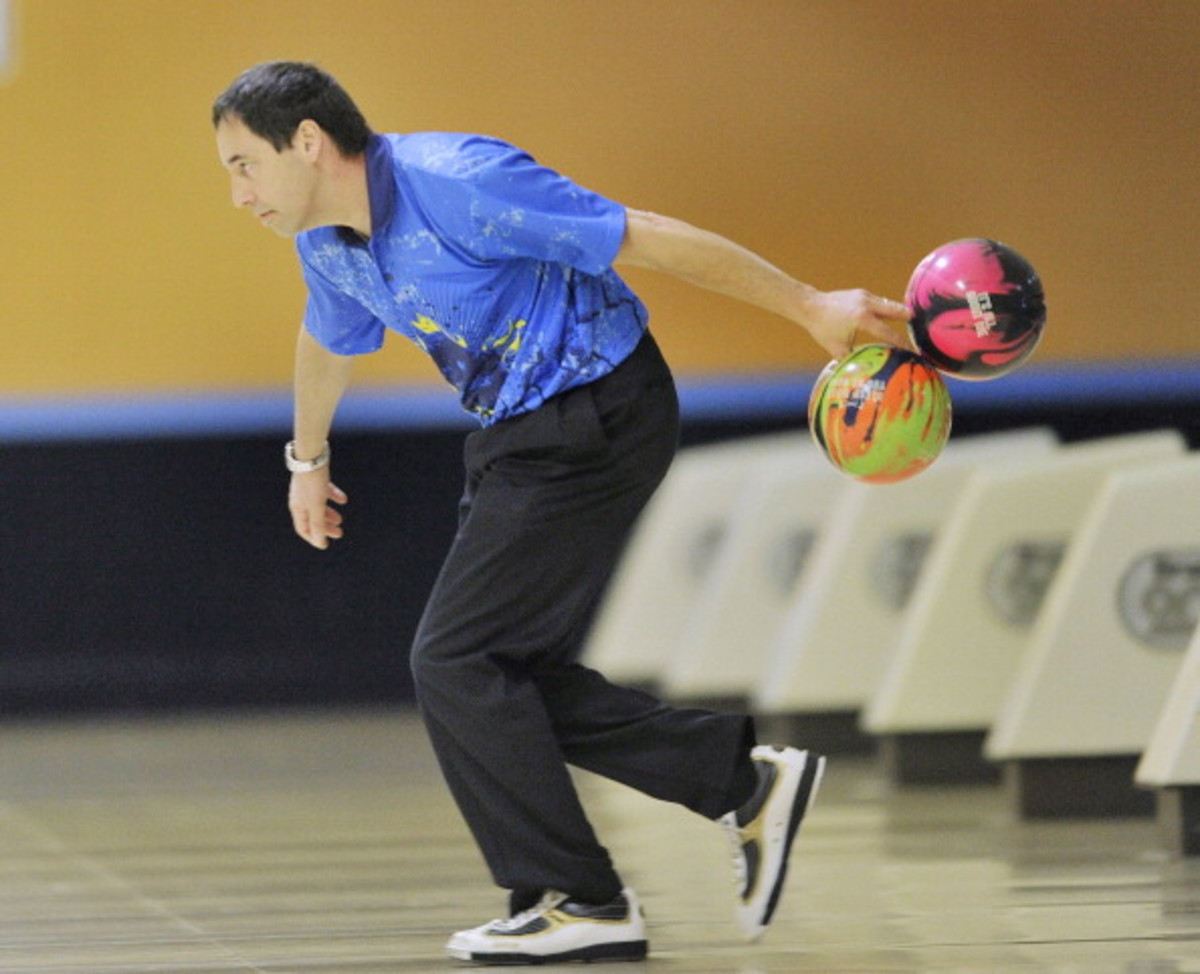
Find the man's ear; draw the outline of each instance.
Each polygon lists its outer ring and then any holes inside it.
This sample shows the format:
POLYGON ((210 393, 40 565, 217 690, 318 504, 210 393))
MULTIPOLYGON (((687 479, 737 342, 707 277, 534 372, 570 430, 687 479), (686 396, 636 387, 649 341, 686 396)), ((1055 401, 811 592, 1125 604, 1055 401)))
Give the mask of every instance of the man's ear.
POLYGON ((325 134, 319 125, 311 119, 304 119, 298 125, 292 140, 292 148, 306 158, 315 159, 320 152, 325 138, 325 134))

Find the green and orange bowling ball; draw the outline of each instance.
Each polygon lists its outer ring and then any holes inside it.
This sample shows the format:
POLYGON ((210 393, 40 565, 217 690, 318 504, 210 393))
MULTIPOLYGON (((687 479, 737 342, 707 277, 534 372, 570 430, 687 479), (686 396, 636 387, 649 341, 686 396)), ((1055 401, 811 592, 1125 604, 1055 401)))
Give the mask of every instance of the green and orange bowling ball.
POLYGON ((808 405, 809 427, 816 443, 836 468, 853 478, 873 484, 895 483, 916 475, 933 463, 943 450, 950 434, 952 409, 949 393, 940 373, 928 360, 911 350, 884 344, 869 344, 858 347, 843 358, 830 363, 822 371, 813 386, 808 405))

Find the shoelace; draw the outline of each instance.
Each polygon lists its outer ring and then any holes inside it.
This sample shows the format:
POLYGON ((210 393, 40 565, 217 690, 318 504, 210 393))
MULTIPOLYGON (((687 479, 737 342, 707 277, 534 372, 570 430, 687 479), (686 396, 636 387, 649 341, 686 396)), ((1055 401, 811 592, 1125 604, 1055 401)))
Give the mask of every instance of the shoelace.
POLYGON ((521 927, 557 906, 567 898, 566 894, 552 890, 547 890, 537 904, 508 918, 499 918, 492 921, 488 926, 499 931, 510 931, 521 927))
POLYGON ((744 851, 742 833, 740 828, 737 824, 735 812, 730 812, 721 818, 720 822, 729 845, 733 864, 735 883, 739 889, 744 888, 748 878, 748 869, 744 851))
MULTIPOLYGON (((745 840, 742 827, 738 823, 738 809, 727 813, 719 819, 730 847, 734 873, 734 881, 739 891, 744 891, 749 880, 749 865, 745 852, 745 840)), ((765 762, 759 764, 759 789, 751 799, 757 798, 763 788, 771 779, 771 773, 767 771, 768 766, 765 762)))

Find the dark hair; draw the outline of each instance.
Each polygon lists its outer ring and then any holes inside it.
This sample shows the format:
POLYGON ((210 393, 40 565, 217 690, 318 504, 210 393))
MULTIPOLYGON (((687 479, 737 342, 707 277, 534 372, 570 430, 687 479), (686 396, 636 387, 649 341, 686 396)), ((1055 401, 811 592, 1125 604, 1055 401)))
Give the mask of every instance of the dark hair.
POLYGON ((332 76, 312 64, 300 62, 278 61, 260 64, 245 71, 215 100, 212 110, 213 127, 228 117, 236 117, 254 133, 269 142, 278 152, 290 146, 299 125, 305 118, 314 121, 329 135, 344 156, 357 156, 362 154, 372 133, 363 116, 351 98, 332 76))

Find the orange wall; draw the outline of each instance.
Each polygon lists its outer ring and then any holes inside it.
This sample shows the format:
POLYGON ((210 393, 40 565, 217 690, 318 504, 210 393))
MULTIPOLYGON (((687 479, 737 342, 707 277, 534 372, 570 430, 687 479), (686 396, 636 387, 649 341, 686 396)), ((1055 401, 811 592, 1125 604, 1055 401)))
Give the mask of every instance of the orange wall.
MULTIPOLYGON (((257 387, 285 384, 303 296, 290 245, 232 210, 207 119, 211 99, 246 65, 272 58, 314 59, 341 78, 378 130, 474 129, 510 138, 585 184, 634 206, 670 213, 734 236, 819 287, 863 285, 897 297, 919 257, 957 235, 991 235, 1012 243, 1034 262, 1045 280, 1052 316, 1038 360, 1200 355, 1193 295, 1197 263, 1200 3, 1189 0, 283 0, 13 0, 18 65, 0 83, 0 334, 0 394, 257 387)), ((646 298, 668 356, 681 372, 813 368, 824 356, 786 323, 670 281, 630 275, 646 298)), ((368 380, 432 379, 432 370, 415 351, 395 341, 360 369, 368 380)))

